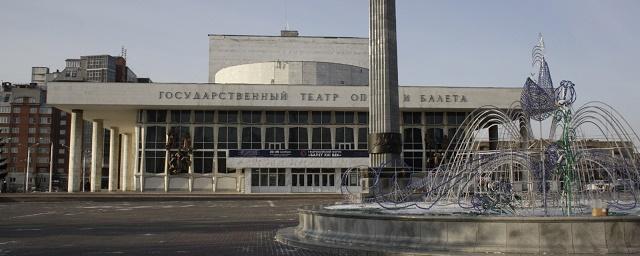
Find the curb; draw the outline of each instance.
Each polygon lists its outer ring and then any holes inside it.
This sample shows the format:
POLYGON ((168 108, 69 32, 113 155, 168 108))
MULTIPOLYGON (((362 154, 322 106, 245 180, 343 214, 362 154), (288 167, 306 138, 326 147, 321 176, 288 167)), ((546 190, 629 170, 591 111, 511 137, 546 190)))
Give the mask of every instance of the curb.
POLYGON ((198 194, 176 193, 155 193, 151 194, 141 193, 50 193, 34 193, 32 194, 0 194, 0 203, 15 202, 53 202, 76 201, 94 201, 98 202, 119 201, 215 201, 238 200, 298 200, 303 199, 307 200, 314 199, 335 199, 337 200, 343 197, 339 194, 198 194))

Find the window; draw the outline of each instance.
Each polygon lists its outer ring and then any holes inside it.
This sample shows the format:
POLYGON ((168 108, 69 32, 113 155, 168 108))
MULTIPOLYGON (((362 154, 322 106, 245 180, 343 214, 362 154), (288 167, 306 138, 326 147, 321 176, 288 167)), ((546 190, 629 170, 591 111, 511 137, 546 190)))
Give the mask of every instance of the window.
POLYGON ((235 127, 219 127, 218 132, 218 148, 221 149, 236 149, 238 148, 237 141, 238 143, 237 132, 237 128, 235 127))
POLYGON ((368 128, 359 128, 358 131, 358 149, 361 150, 367 150, 368 148, 368 128))
POLYGON ((166 152, 163 149, 162 151, 156 150, 145 150, 145 172, 150 173, 164 173, 165 155, 166 152))
POLYGON ((242 111, 242 123, 247 124, 257 124, 261 123, 261 111, 242 111))
POLYGON ((19 133, 19 127, 12 127, 11 129, 12 133, 17 134, 19 133))
POLYGON ((354 114, 353 112, 347 112, 337 111, 336 113, 335 111, 336 124, 354 124, 355 121, 354 114))
POLYGON ((0 116, 0 123, 6 124, 9 123, 10 118, 7 116, 0 116))
POLYGON ((47 134, 50 133, 50 128, 48 127, 40 127, 39 132, 43 134, 47 134))
POLYGON ((335 186, 335 172, 333 169, 319 168, 310 168, 306 169, 300 168, 293 168, 292 171, 292 186, 297 187, 330 187, 335 186))
POLYGON ((443 149, 444 136, 442 128, 429 128, 427 129, 426 140, 426 148, 435 150, 438 149, 443 149))
POLYGON ((214 152, 212 151, 194 151, 193 154, 194 165, 194 169, 193 172, 202 174, 207 173, 212 173, 213 171, 213 166, 214 152))
POLYGON ((458 129, 459 128, 451 128, 447 129, 447 137, 449 141, 449 143, 451 143, 455 144, 459 142, 461 134, 458 134, 456 137, 456 133, 458 129))
POLYGON ((213 127, 195 127, 194 129, 194 133, 193 146, 194 150, 200 150, 204 149, 213 150, 214 148, 214 139, 213 141, 214 134, 213 127))
POLYGON ((11 107, 9 106, 0 106, 0 113, 10 113, 11 111, 11 107))
POLYGON ((403 112, 402 114, 403 120, 403 124, 408 125, 420 125, 421 123, 421 112, 403 112))
POLYGON ((11 149, 11 153, 17 154, 18 152, 18 148, 16 147, 12 147, 11 149))
POLYGON ((36 143, 35 137, 28 137, 28 143, 36 143))
POLYGON ((168 139, 167 143, 171 144, 169 145, 171 149, 177 149, 181 147, 186 144, 191 147, 191 138, 188 126, 175 126, 170 128, 168 135, 168 139))
POLYGON ((47 157, 37 157, 36 162, 42 164, 50 163, 49 162, 49 158, 47 157))
POLYGON ((421 150, 422 148, 422 137, 421 133, 422 133, 420 128, 405 128, 403 134, 404 139, 403 144, 403 148, 406 149, 417 149, 421 150))
POLYGON ((227 168, 226 161, 226 152, 224 151, 218 151, 217 154, 217 172, 220 173, 231 173, 235 172, 235 170, 230 168, 227 168))
POLYGON ((19 124, 20 122, 20 118, 19 117, 15 117, 14 116, 13 121, 15 124, 19 124))
POLYGON ((32 117, 29 117, 29 124, 36 124, 36 118, 32 117))
POLYGON ((61 135, 65 135, 66 134, 66 130, 65 129, 61 129, 59 134, 61 135))
POLYGON ((447 124, 450 125, 458 125, 462 124, 466 116, 466 113, 464 112, 447 112, 447 124))
POLYGON ((177 123, 186 124, 190 123, 190 115, 191 111, 187 110, 172 110, 171 113, 171 123, 177 123))
POLYGON ((284 149, 284 128, 280 127, 270 127, 266 128, 265 141, 267 150, 268 149, 284 149))
POLYGON ((31 107, 29 113, 30 113, 34 114, 38 112, 37 110, 39 109, 35 107, 31 107))
POLYGON ((357 169, 352 169, 346 176, 346 173, 348 169, 341 169, 341 182, 342 186, 358 186, 359 184, 359 170, 357 169))
POLYGON ((14 107, 13 109, 13 113, 20 113, 21 112, 21 108, 19 107, 14 107))
POLYGON ((195 117, 195 123, 209 123, 207 124, 213 123, 214 119, 214 111, 194 111, 195 117))
POLYGON ((40 107, 40 114, 51 114, 52 110, 50 107, 40 107))
POLYGON ((331 149, 331 133, 330 128, 324 128, 318 127, 312 129, 312 149, 331 149))
POLYGON ((29 129, 28 127, 28 132, 29 134, 33 134, 36 133, 36 128, 34 127, 30 127, 29 129))
POLYGON ((307 149, 309 148, 308 141, 308 133, 307 128, 299 127, 291 127, 293 128, 289 128, 289 144, 288 148, 291 149, 307 149))
POLYGON ((238 117, 237 119, 238 112, 236 111, 218 111, 218 122, 222 124, 236 124, 238 121, 238 117))
POLYGON ((312 123, 315 124, 330 124, 331 120, 331 112, 329 111, 324 111, 318 112, 314 111, 313 113, 312 111, 312 123))
POLYGON ((285 116, 285 112, 283 111, 266 111, 266 123, 269 124, 284 124, 285 116))
POLYGON ((10 127, 0 127, 0 133, 10 133, 11 131, 10 127))
POLYGON ((165 123, 166 121, 166 110, 146 110, 146 122, 149 123, 165 123))
POLYGON ((358 124, 368 124, 368 120, 369 114, 368 112, 358 112, 358 124))
POLYGON ((422 155, 422 151, 414 152, 416 151, 412 152, 403 152, 404 162, 415 170, 417 171, 421 171, 422 169, 422 164, 423 160, 422 155))
POLYGON ((261 149, 261 129, 258 127, 244 127, 242 130, 242 139, 241 148, 244 149, 261 149))
POLYGON ((285 180, 286 174, 284 168, 253 168, 251 176, 251 186, 285 186, 285 180))
POLYGON ((162 126, 147 126, 145 132, 145 172, 152 173, 165 173, 165 156, 166 152, 165 148, 166 140, 166 127, 162 126))
POLYGON ((429 112, 425 113, 426 120, 426 124, 429 125, 439 125, 443 124, 443 116, 444 116, 442 112, 429 112))
MULTIPOLYGON (((166 127, 162 126, 147 126, 145 132, 145 148, 148 149, 160 149, 164 150, 165 148, 166 140, 165 142, 166 131, 166 127)), ((61 144, 65 144, 62 141, 61 144)))
POLYGON ((42 144, 46 144, 50 143, 50 138, 48 137, 39 137, 39 143, 42 144))
POLYGON ((341 128, 336 128, 336 145, 338 149, 342 149, 349 150, 354 149, 354 130, 353 128, 343 127, 339 127, 341 128))
POLYGON ((67 123, 67 121, 63 119, 64 120, 60 120, 60 124, 61 126, 65 126, 67 123))
POLYGON ((292 124, 308 124, 308 112, 304 111, 289 111, 289 123, 292 124))

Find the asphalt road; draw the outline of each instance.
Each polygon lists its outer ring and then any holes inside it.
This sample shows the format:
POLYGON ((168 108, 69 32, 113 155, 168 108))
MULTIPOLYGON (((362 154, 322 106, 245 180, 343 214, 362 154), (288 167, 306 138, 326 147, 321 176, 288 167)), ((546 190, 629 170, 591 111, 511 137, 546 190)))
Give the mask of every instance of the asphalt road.
POLYGON ((336 251, 331 252, 311 251, 283 245, 273 240, 275 233, 279 228, 297 225, 297 208, 307 205, 332 203, 335 199, 292 199, 270 200, 255 199, 251 200, 173 201, 149 201, 97 202, 79 201, 57 202, 22 202, 0 203, 0 255, 310 255, 345 255, 349 253, 336 251))

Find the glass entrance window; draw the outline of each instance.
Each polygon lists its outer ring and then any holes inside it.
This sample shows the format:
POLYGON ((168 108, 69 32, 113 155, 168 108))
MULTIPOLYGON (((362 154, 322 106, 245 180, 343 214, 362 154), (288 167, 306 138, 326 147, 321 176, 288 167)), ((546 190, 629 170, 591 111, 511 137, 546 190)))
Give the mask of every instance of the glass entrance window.
POLYGON ((340 128, 336 128, 336 144, 338 149, 340 149, 349 150, 354 149, 354 130, 353 128, 345 127, 338 127, 340 128))
POLYGON ((253 168, 251 175, 251 186, 275 187, 276 186, 285 186, 286 178, 286 172, 284 168, 253 168))
POLYGON ((284 149, 285 140, 284 139, 284 128, 280 127, 267 127, 266 130, 265 141, 267 149, 284 149))
POLYGON ((293 168, 292 171, 292 186, 297 187, 331 187, 335 186, 335 173, 334 169, 322 168, 293 168))

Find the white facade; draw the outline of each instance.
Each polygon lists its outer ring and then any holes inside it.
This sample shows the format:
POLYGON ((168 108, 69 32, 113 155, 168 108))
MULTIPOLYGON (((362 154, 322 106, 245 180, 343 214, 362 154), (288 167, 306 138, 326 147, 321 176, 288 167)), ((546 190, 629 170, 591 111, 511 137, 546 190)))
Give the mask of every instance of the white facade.
MULTIPOLYGON (((355 176, 343 177, 344 170, 368 164, 367 140, 369 97, 368 76, 368 38, 241 36, 209 35, 209 83, 153 83, 149 84, 49 82, 48 103, 65 111, 75 113, 73 123, 88 120, 118 136, 111 138, 109 190, 270 193, 327 192, 338 193, 340 184, 347 184, 355 189, 363 180, 355 176)), ((399 94, 401 130, 405 144, 403 158, 413 168, 424 170, 432 167, 450 136, 455 132, 467 113, 479 107, 490 105, 500 108, 509 108, 520 98, 521 88, 421 86, 400 86, 399 94)), ((70 159, 78 159, 82 148, 70 148, 70 159)), ((100 136, 94 136, 93 143, 100 144, 100 136)), ((69 177, 79 172, 71 167, 69 177)), ((74 134, 72 129, 72 140, 82 134, 74 134)))
MULTIPOLYGON (((367 111, 368 103, 368 87, 362 86, 253 85, 239 84, 156 84, 133 85, 122 83, 70 83, 50 83, 48 94, 48 103, 66 111, 81 110, 83 119, 102 123, 105 128, 114 128, 121 136, 119 149, 111 152, 121 152, 120 178, 121 190, 132 191, 175 191, 212 192, 229 191, 250 193, 265 192, 338 192, 341 181, 341 171, 356 166, 368 164, 365 144, 359 134, 366 131, 367 123, 356 120, 342 124, 338 120, 338 114, 349 113, 354 116, 367 111), (164 151, 165 134, 175 127, 184 127, 190 135, 196 135, 198 127, 210 127, 213 138, 209 151, 214 152, 207 161, 213 161, 209 169, 200 174, 194 170, 195 164, 184 173, 171 175, 167 168, 169 151, 164 151), (250 155, 258 152, 264 153, 271 150, 286 152, 290 149, 290 128, 304 127, 308 142, 304 152, 323 152, 344 154, 338 157, 293 157, 250 155), (144 160, 150 152, 145 147, 150 127, 162 127, 161 150, 165 164, 149 172, 144 160), (269 125, 266 115, 272 112, 281 112, 286 121, 291 113, 304 113, 310 120, 316 112, 328 112, 331 116, 327 124, 314 124, 311 120, 302 125, 285 122, 269 125), (220 128, 233 127, 237 129, 234 149, 219 148, 220 128), (315 128, 326 129, 331 138, 326 148, 312 148, 315 128), (243 130, 249 127, 255 128, 260 139, 254 148, 243 149, 243 130), (283 130, 283 142, 274 144, 269 142, 266 135, 272 127, 283 130), (167 110, 161 123, 154 123, 146 119, 146 112, 167 110), (246 112, 261 114, 256 124, 244 124, 239 118, 246 112), (231 123, 219 122, 221 114, 236 111, 238 120, 231 123), (345 128, 350 131, 352 140, 342 145, 336 136, 345 128), (171 121, 171 112, 188 113, 189 118, 178 124, 171 121), (211 120, 205 122, 195 121, 196 111, 211 111, 211 120), (218 170, 219 152, 225 152, 226 169, 218 170), (307 178, 312 180, 309 186, 300 186, 307 178)), ((520 88, 441 87, 413 86, 400 88, 401 111, 418 115, 417 123, 405 123, 402 127, 416 129, 426 140, 430 129, 439 129, 442 137, 455 126, 445 119, 452 114, 469 112, 478 107, 489 105, 508 109, 520 96, 520 88), (442 124, 431 125, 427 119, 430 113, 441 113, 442 124)), ((418 150, 411 150, 414 158, 419 159, 419 166, 427 167, 426 158, 430 154, 424 141, 418 150)), ((301 150, 293 149, 296 154, 301 150)))

